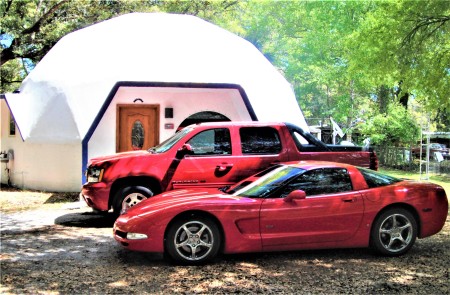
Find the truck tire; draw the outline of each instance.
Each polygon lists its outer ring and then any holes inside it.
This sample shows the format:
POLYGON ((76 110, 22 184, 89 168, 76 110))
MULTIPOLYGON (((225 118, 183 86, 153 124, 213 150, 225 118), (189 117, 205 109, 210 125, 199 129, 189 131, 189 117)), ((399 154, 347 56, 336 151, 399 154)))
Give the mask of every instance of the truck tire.
POLYGON ((114 198, 113 207, 114 214, 117 215, 121 214, 125 212, 130 208, 134 206, 144 200, 149 198, 154 195, 154 194, 150 188, 143 186, 127 186, 129 187, 124 187, 118 190, 114 198))

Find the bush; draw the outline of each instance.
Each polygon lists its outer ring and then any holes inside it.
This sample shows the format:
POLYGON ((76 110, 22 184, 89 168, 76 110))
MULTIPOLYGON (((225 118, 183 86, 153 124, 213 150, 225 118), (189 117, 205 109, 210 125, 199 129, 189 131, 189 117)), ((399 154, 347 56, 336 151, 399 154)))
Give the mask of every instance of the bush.
POLYGON ((382 145, 389 146, 393 146, 408 145, 413 142, 416 142, 420 135, 420 129, 412 117, 404 107, 397 103, 391 103, 388 107, 387 113, 376 114, 366 120, 366 123, 361 128, 361 133, 370 138, 372 144, 382 146, 382 145))

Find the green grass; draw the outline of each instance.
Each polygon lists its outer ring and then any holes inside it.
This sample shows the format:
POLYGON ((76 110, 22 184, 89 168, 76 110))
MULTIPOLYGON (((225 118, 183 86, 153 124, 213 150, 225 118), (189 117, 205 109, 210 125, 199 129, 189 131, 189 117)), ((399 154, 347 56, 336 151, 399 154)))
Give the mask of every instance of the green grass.
POLYGON ((379 168, 379 172, 383 173, 399 178, 405 178, 415 180, 421 180, 430 182, 438 184, 442 186, 445 190, 448 197, 450 198, 450 175, 430 175, 430 178, 427 180, 423 179, 426 177, 425 173, 422 174, 422 180, 419 173, 392 169, 383 168, 379 168))

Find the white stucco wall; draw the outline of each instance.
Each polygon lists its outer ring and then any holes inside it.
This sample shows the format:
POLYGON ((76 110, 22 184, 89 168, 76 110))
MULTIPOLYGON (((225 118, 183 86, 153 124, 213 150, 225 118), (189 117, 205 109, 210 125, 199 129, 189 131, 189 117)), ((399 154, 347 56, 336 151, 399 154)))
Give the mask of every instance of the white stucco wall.
POLYGON ((40 144, 24 142, 21 137, 18 128, 15 136, 9 136, 9 110, 4 100, 0 100, 1 118, 1 132, 0 151, 14 150, 14 159, 7 162, 1 162, 1 183, 8 184, 8 174, 6 168, 10 169, 9 175, 12 185, 18 188, 40 190, 45 191, 74 192, 79 191, 81 187, 81 144, 40 144))
MULTIPOLYGON (((116 153, 116 125, 117 115, 116 108, 117 104, 133 104, 134 99, 139 98, 143 100, 143 104, 160 105, 159 136, 160 143, 175 133, 176 129, 185 119, 194 114, 199 112, 210 111, 219 113, 227 117, 232 121, 247 120, 251 119, 238 89, 187 88, 155 87, 120 87, 92 136, 88 145, 88 158, 109 154, 116 153), (174 112, 174 118, 170 119, 164 117, 164 108, 173 108, 174 112), (166 123, 173 123, 175 129, 164 129, 166 123)), ((135 104, 142 104, 140 101, 135 104)))

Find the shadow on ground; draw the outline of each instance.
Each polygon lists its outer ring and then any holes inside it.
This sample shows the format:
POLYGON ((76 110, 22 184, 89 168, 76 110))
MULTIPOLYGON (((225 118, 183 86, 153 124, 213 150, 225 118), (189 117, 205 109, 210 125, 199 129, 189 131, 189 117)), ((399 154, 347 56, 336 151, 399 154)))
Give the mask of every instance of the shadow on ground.
POLYGON ((112 228, 117 217, 111 213, 84 212, 80 213, 73 213, 67 214, 60 216, 55 219, 55 224, 60 225, 71 227, 92 228, 112 228))

